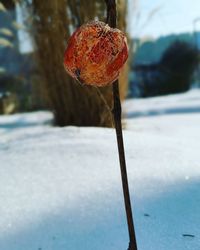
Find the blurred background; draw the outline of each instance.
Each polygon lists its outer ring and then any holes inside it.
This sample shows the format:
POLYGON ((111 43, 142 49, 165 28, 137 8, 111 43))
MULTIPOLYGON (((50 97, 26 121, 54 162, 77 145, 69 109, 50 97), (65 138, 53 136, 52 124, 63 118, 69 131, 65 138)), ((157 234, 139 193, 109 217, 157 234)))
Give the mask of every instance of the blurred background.
MULTIPOLYGON (((100 0, 93 1, 83 0, 50 0, 46 1, 34 0, 0 0, 0 114, 9 114, 41 110, 51 110, 54 115, 54 124, 60 126, 70 125, 85 126, 104 126, 108 127, 112 125, 110 114, 107 109, 112 107, 112 96, 111 87, 97 89, 90 87, 82 87, 67 75, 63 67, 63 54, 68 39, 72 32, 83 23, 94 19, 104 21, 106 16, 106 7, 104 1, 100 0)), ((127 33, 129 44, 129 60, 120 77, 120 84, 121 98, 141 98, 185 92, 192 88, 199 88, 200 84, 199 51, 200 47, 200 4, 198 0, 193 0, 192 5, 186 0, 163 1, 159 0, 150 1, 140 0, 118 0, 118 27, 127 33)))

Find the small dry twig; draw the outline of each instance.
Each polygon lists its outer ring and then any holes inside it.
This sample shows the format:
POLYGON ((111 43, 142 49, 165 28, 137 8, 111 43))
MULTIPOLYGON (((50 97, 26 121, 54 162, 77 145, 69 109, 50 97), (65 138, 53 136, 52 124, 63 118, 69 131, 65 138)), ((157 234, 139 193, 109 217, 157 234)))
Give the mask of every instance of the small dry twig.
MULTIPOLYGON (((119 84, 117 79, 113 84, 113 98, 114 102, 113 113, 116 131, 118 146, 119 157, 121 173, 123 190, 124 198, 126 213, 130 241, 129 245, 128 250, 137 250, 137 246, 135 232, 132 213, 130 197, 129 190, 127 174, 124 147, 122 130, 121 117, 121 104, 119 90, 119 84)), ((105 1, 107 5, 107 18, 106 22, 108 23, 110 27, 115 28, 116 28, 116 4, 115 0, 105 0, 105 1)))

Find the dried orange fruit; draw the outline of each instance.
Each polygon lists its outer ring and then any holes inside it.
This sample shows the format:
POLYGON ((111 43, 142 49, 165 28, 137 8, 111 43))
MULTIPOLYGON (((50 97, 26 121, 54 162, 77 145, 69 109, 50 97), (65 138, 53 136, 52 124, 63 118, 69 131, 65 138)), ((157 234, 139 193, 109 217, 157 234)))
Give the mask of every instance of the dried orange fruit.
POLYGON ((121 69, 126 61, 128 57, 128 50, 126 38, 123 32, 117 29, 113 29, 106 24, 102 22, 98 21, 94 21, 83 25, 74 32, 70 38, 66 49, 64 55, 64 65, 66 70, 72 77, 77 79, 80 82, 84 84, 99 86, 104 86, 115 81, 118 77, 121 69))

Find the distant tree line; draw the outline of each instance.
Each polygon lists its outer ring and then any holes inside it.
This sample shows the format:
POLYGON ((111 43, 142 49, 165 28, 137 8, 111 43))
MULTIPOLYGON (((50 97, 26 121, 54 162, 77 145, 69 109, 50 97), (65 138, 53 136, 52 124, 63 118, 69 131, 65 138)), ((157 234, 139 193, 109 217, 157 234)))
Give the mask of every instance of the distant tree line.
POLYGON ((184 41, 176 40, 165 50, 158 63, 144 64, 137 64, 132 68, 135 73, 135 78, 130 82, 131 94, 144 97, 177 93, 183 92, 189 90, 194 70, 197 68, 199 61, 199 53, 196 47, 193 45, 184 41))

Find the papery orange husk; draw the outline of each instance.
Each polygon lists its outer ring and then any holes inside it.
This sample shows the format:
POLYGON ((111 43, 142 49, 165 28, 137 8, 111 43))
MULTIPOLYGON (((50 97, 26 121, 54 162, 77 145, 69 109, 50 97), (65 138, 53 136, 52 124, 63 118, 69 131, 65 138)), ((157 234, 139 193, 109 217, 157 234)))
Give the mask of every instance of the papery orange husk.
POLYGON ((98 21, 94 21, 83 25, 74 32, 70 38, 65 51, 64 56, 64 66, 66 70, 72 77, 77 79, 80 82, 84 84, 99 86, 104 86, 113 82, 119 77, 120 70, 121 70, 128 57, 128 48, 126 38, 123 32, 118 29, 113 29, 103 22, 98 21))

